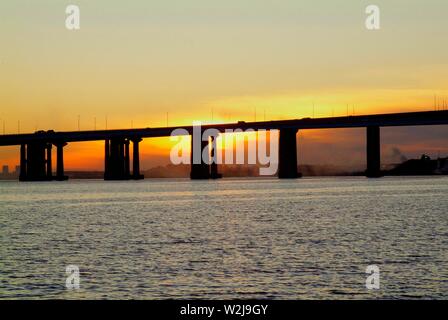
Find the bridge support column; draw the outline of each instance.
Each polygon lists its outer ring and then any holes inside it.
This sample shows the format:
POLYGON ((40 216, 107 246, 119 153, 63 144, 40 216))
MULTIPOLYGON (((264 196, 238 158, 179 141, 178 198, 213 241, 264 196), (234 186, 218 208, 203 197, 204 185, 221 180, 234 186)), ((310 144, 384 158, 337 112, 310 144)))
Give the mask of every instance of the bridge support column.
POLYGON ((26 145, 26 152, 22 152, 22 146, 21 149, 21 158, 26 156, 26 159, 21 159, 21 163, 26 163, 26 168, 24 174, 21 174, 20 181, 44 181, 48 180, 47 173, 47 165, 46 152, 47 144, 43 142, 34 142, 26 145))
POLYGON ((20 170, 19 181, 26 181, 27 173, 27 166, 26 161, 27 163, 26 148, 26 144, 22 144, 20 148, 20 170))
MULTIPOLYGON (((201 180, 210 179, 211 175, 210 174, 210 164, 203 161, 202 155, 203 151, 208 153, 209 143, 208 141, 200 141, 195 141, 194 136, 191 136, 191 156, 190 160, 191 166, 190 178, 193 180, 201 180)), ((201 131, 201 138, 203 134, 203 131, 201 131)))
POLYGON ((105 141, 105 167, 104 180, 126 180, 130 179, 129 168, 129 141, 125 139, 121 138, 116 138, 105 141))
POLYGON ((104 167, 104 178, 106 181, 110 170, 110 160, 109 162, 110 156, 110 140, 106 139, 105 142, 105 150, 104 167))
POLYGON ((48 180, 52 180, 53 179, 52 166, 52 144, 50 143, 48 143, 46 147, 47 158, 46 159, 46 168, 47 178, 48 180))
MULTIPOLYGON (((144 175, 140 174, 140 167, 139 148, 139 143, 143 140, 140 138, 134 138, 136 139, 132 139, 133 145, 133 166, 132 179, 136 180, 140 180, 144 179, 144 175)), ((128 151, 129 153, 129 148, 128 151)))
POLYGON ((297 129, 280 129, 279 144, 279 162, 278 177, 281 179, 293 179, 298 178, 301 176, 298 172, 297 163, 297 141, 296 139, 297 129))
POLYGON ((129 140, 125 140, 124 147, 124 163, 125 169, 124 167, 125 172, 125 176, 131 177, 130 170, 130 157, 129 144, 130 144, 129 140))
POLYGON ((222 173, 221 175, 218 171, 218 166, 217 147, 217 137, 215 136, 211 136, 211 140, 209 145, 211 145, 211 156, 212 162, 210 166, 210 178, 213 179, 218 179, 222 178, 222 173))
POLYGON ((56 154, 57 157, 56 162, 56 177, 55 177, 57 181, 61 181, 68 180, 68 176, 65 176, 64 169, 63 149, 67 144, 68 143, 62 142, 59 142, 55 143, 57 151, 56 154))
POLYGON ((367 165, 366 176, 370 178, 377 178, 382 176, 381 172, 380 147, 380 126, 368 126, 367 129, 367 144, 366 142, 367 150, 367 165))
POLYGON ((22 144, 20 148, 20 170, 19 181, 48 181, 53 180, 52 167, 52 144, 44 142, 34 142, 27 144, 22 144))

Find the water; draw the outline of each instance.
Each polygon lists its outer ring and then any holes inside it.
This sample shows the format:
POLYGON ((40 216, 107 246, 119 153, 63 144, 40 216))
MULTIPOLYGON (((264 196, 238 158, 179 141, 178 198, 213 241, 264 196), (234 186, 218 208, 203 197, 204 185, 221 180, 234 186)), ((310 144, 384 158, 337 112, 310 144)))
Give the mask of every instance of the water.
POLYGON ((448 298, 448 178, 387 178, 372 180, 357 178, 309 178, 291 181, 252 179, 211 181, 167 180, 147 180, 138 182, 71 181, 60 183, 34 183, 0 182, 0 298, 40 298, 145 299, 184 298, 217 299, 237 298, 302 299, 448 298), (68 290, 65 286, 67 265, 78 265, 81 273, 81 290, 68 290), (380 290, 366 290, 366 267, 373 264, 380 266, 380 290))

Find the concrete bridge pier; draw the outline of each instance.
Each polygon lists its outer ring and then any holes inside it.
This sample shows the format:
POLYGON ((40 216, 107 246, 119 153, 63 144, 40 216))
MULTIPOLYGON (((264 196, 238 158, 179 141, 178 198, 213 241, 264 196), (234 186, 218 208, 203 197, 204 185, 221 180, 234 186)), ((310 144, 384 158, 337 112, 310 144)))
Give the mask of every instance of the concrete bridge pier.
MULTIPOLYGON (((201 180, 210 179, 211 175, 210 164, 203 161, 202 155, 203 151, 208 153, 209 143, 208 141, 202 141, 202 138, 199 144, 192 136, 191 139, 191 156, 190 160, 191 166, 190 178, 193 180, 201 180)), ((201 130, 201 138, 203 134, 201 130)))
POLYGON ((26 181, 27 173, 27 168, 26 149, 26 144, 21 144, 20 151, 20 168, 19 181, 26 181))
POLYGON ((47 181, 46 166, 46 143, 33 143, 27 145, 27 176, 26 180, 31 181, 47 181))
MULTIPOLYGON (((144 175, 140 174, 140 168, 139 147, 139 143, 143 140, 140 138, 134 138, 133 140, 132 138, 133 146, 133 166, 132 179, 135 180, 140 180, 144 179, 144 175)), ((127 156, 128 158, 129 159, 129 145, 127 145, 126 150, 127 156)), ((129 165, 128 163, 127 171, 129 174, 129 165)), ((129 160, 128 159, 128 161, 129 164, 129 160)))
POLYGON ((128 177, 132 176, 131 175, 130 172, 130 153, 129 149, 130 141, 126 139, 124 142, 124 175, 128 177))
POLYGON ((278 177, 281 179, 296 179, 302 176, 298 173, 297 160, 297 141, 296 137, 298 130, 296 129, 291 129, 280 129, 279 142, 279 162, 278 177))
POLYGON ((378 178, 382 176, 381 170, 380 149, 380 126, 367 126, 367 141, 366 145, 367 149, 367 165, 366 176, 369 178, 378 178))
POLYGON ((129 139, 121 138, 105 139, 105 167, 104 180, 131 180, 129 179, 137 180, 144 179, 144 176, 140 174, 139 149, 139 143, 143 140, 140 138, 129 139), (130 144, 131 140, 133 144, 133 169, 131 175, 130 162, 130 144))
POLYGON ((53 179, 52 166, 52 144, 50 143, 49 142, 46 146, 46 168, 47 180, 51 180, 53 179))
POLYGON ((58 181, 63 181, 68 180, 68 178, 64 173, 64 167, 63 148, 68 144, 65 142, 57 142, 53 144, 55 145, 57 150, 56 155, 56 175, 55 179, 58 181))
POLYGON ((113 138, 105 141, 105 167, 104 180, 126 180, 130 179, 129 168, 129 141, 123 138, 113 138))
POLYGON ((110 164, 110 140, 106 139, 105 142, 105 150, 104 167, 104 178, 106 181, 109 174, 110 168, 109 162, 110 164))
POLYGON ((51 147, 48 143, 42 142, 35 142, 27 144, 22 144, 20 151, 21 155, 20 156, 21 170, 19 178, 20 181, 43 181, 52 180, 51 165, 51 147))
POLYGON ((211 152, 211 156, 212 162, 210 166, 210 178, 213 179, 218 179, 222 178, 222 173, 221 175, 218 171, 218 166, 217 147, 217 136, 211 136, 210 140, 211 152))

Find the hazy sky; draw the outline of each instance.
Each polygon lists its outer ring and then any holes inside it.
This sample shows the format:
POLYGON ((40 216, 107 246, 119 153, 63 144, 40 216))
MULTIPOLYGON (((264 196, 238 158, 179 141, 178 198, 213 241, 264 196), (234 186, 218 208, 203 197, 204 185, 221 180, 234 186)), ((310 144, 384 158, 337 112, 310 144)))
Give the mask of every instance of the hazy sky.
MULTIPOLYGON (((6 133, 17 133, 20 119, 20 132, 30 132, 36 129, 77 130, 79 114, 82 129, 93 129, 95 117, 98 129, 104 128, 107 115, 109 128, 128 127, 133 123, 134 127, 165 125, 168 111, 170 124, 191 124, 192 120, 211 120, 212 108, 215 121, 253 120, 256 112, 258 120, 295 117, 312 116, 312 104, 315 104, 314 116, 346 115, 348 103, 350 113, 363 114, 368 113, 434 109, 434 94, 448 101, 448 18, 448 2, 443 0, 383 0, 369 1, 347 0, 248 0, 207 1, 203 0, 127 0, 64 1, 60 0, 5 0, 0 2, 0 119, 4 120, 6 133), (381 31, 369 31, 364 27, 365 7, 374 3, 381 8, 381 31), (65 7, 70 4, 78 4, 81 10, 81 30, 71 32, 65 28, 65 7)), ((429 136, 424 144, 440 142, 437 137, 448 132, 439 128, 433 140, 429 136)), ((12 153, 1 151, 2 159, 9 159, 12 153)), ((76 153, 85 152, 85 147, 76 149, 76 153)), ((439 150, 448 150, 446 143, 439 150)))

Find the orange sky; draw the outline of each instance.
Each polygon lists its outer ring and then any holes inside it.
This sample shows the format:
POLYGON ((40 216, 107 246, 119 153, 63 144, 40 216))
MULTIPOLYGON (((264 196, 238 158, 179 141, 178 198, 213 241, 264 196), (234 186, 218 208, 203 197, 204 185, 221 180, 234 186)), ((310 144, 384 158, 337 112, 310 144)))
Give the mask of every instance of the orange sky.
MULTIPOLYGON (((376 1, 381 10, 382 23, 380 31, 367 31, 364 25, 366 1, 350 0, 320 0, 305 2, 291 0, 269 1, 260 0, 213 2, 203 0, 154 2, 139 0, 120 2, 79 0, 81 15, 81 30, 72 32, 65 28, 65 5, 51 0, 33 2, 18 0, 0 2, 0 133, 11 133, 41 130, 77 130, 79 121, 81 130, 106 128, 120 128, 165 126, 168 120, 170 125, 183 125, 198 121, 225 122, 331 116, 354 114, 427 110, 434 110, 434 94, 439 106, 448 104, 448 45, 445 40, 448 32, 447 3, 435 0, 421 1, 414 0, 376 1)), ((340 151, 339 162, 355 161, 362 163, 363 134, 350 131, 303 132, 305 153, 300 156, 307 162, 327 161, 325 150, 340 151)), ((429 128, 416 130, 398 129, 386 134, 383 141, 385 149, 399 147, 410 156, 423 152, 435 154, 448 148, 439 138, 446 130, 429 128)), ((66 153, 66 168, 71 169, 102 169, 103 159, 102 142, 69 144, 66 153)), ((168 162, 169 145, 167 138, 155 141, 145 140, 142 146, 142 168, 168 162)), ((0 164, 17 165, 17 148, 0 148, 0 164)))

